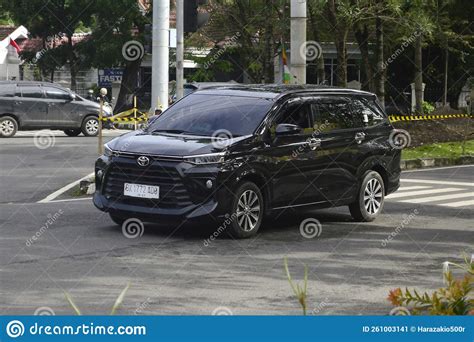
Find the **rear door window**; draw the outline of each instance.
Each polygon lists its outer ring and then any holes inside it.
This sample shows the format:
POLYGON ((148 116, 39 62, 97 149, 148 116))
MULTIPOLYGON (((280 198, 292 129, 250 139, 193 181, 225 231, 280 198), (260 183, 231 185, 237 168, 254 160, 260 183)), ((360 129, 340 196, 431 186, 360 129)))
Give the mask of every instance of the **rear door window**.
POLYGON ((387 121, 385 114, 382 111, 377 105, 374 100, 369 99, 365 98, 353 98, 352 105, 354 114, 356 121, 357 126, 360 127, 369 126, 367 127, 375 126, 379 124, 387 121))
POLYGON ((313 99, 311 105, 313 120, 313 126, 314 130, 323 133, 339 130, 350 129, 354 128, 354 121, 349 99, 337 96, 328 96, 324 97, 318 97, 313 99))
POLYGON ((22 86, 17 88, 20 90, 23 98, 43 98, 43 92, 40 86, 22 86))

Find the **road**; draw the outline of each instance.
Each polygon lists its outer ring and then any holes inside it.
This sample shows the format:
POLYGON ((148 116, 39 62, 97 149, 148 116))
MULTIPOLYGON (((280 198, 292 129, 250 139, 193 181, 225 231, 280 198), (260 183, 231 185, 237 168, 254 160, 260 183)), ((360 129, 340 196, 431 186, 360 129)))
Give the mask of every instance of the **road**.
POLYGON ((374 222, 361 224, 352 222, 347 208, 341 208, 294 213, 289 212, 267 221, 256 238, 238 241, 222 236, 209 243, 204 242, 218 228, 210 224, 173 226, 147 223, 143 236, 131 240, 88 200, 35 203, 59 188, 91 172, 96 153, 96 138, 69 138, 57 134, 51 147, 39 149, 32 134, 2 140, 1 150, 0 251, 0 314, 32 314, 37 310, 51 310, 58 314, 74 314, 64 297, 65 291, 71 295, 84 314, 106 314, 123 288, 130 282, 130 287, 119 314, 174 314, 181 315, 223 313, 284 315, 301 313, 284 273, 283 258, 288 257, 291 272, 296 281, 302 281, 304 265, 308 265, 308 313, 320 315, 337 314, 386 314, 392 309, 386 299, 389 290, 398 287, 416 287, 422 290, 432 290, 442 286, 442 263, 447 260, 459 261, 462 252, 472 253, 474 238, 473 213, 474 166, 403 172, 401 190, 388 198, 382 216, 374 222), (321 235, 307 239, 300 234, 299 225, 306 218, 317 218, 322 224, 321 235))

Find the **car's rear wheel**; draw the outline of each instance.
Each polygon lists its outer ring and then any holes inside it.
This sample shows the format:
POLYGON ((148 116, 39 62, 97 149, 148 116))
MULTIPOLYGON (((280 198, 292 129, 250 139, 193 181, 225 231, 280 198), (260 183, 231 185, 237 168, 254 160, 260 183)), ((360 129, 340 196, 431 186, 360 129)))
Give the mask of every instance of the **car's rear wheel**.
POLYGON ((109 213, 109 215, 112 221, 118 225, 122 226, 121 225, 126 221, 126 218, 121 217, 111 213, 109 213))
POLYGON ((99 131, 99 123, 98 118, 94 117, 95 116, 91 116, 86 118, 83 122, 81 129, 82 133, 86 136, 97 136, 97 135, 99 131))
POLYGON ((64 132, 67 136, 74 137, 78 136, 81 132, 81 129, 68 129, 64 130, 64 132))
POLYGON ((373 221, 381 212, 383 210, 385 191, 383 179, 379 173, 375 171, 369 171, 364 174, 356 201, 349 206, 350 212, 353 218, 358 221, 365 222, 373 221))
POLYGON ((230 230, 229 232, 232 237, 239 238, 247 238, 255 235, 261 226, 264 214, 264 199, 258 186, 251 182, 244 182, 236 190, 232 206, 232 221, 230 225, 230 230))
POLYGON ((18 129, 18 124, 16 120, 12 117, 8 116, 4 116, 0 118, 0 137, 6 138, 13 137, 16 133, 18 129))

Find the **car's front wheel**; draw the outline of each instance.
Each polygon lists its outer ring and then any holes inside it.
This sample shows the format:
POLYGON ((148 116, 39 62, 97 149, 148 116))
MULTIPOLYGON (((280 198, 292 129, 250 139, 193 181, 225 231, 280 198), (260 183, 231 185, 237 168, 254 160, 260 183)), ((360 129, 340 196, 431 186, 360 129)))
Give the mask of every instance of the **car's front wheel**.
POLYGON ((78 136, 81 132, 81 129, 68 129, 64 130, 64 132, 67 136, 74 137, 78 136))
POLYGON ((380 174, 375 171, 369 171, 364 174, 358 195, 357 200, 349 206, 350 212, 352 216, 356 221, 367 222, 373 221, 382 211, 384 204, 385 189, 383 180, 380 174))
POLYGON ((17 121, 13 118, 9 116, 4 116, 0 118, 0 137, 9 138, 9 137, 13 137, 16 133, 18 128, 18 125, 17 121))
POLYGON ((244 182, 236 190, 232 206, 232 221, 230 225, 230 235, 236 238, 247 238, 255 235, 261 226, 264 214, 264 199, 258 186, 252 182, 244 182))
POLYGON ((99 122, 97 117, 91 116, 86 118, 83 122, 81 129, 82 133, 86 136, 97 136, 99 131, 99 122))

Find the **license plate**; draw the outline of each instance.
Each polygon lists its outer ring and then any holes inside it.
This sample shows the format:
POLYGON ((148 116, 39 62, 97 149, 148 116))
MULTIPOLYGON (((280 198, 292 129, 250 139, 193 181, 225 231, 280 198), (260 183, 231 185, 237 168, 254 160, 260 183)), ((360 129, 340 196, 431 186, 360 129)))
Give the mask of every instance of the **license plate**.
POLYGON ((142 198, 158 199, 159 197, 159 186, 148 185, 128 183, 124 183, 124 195, 126 196, 142 198))

